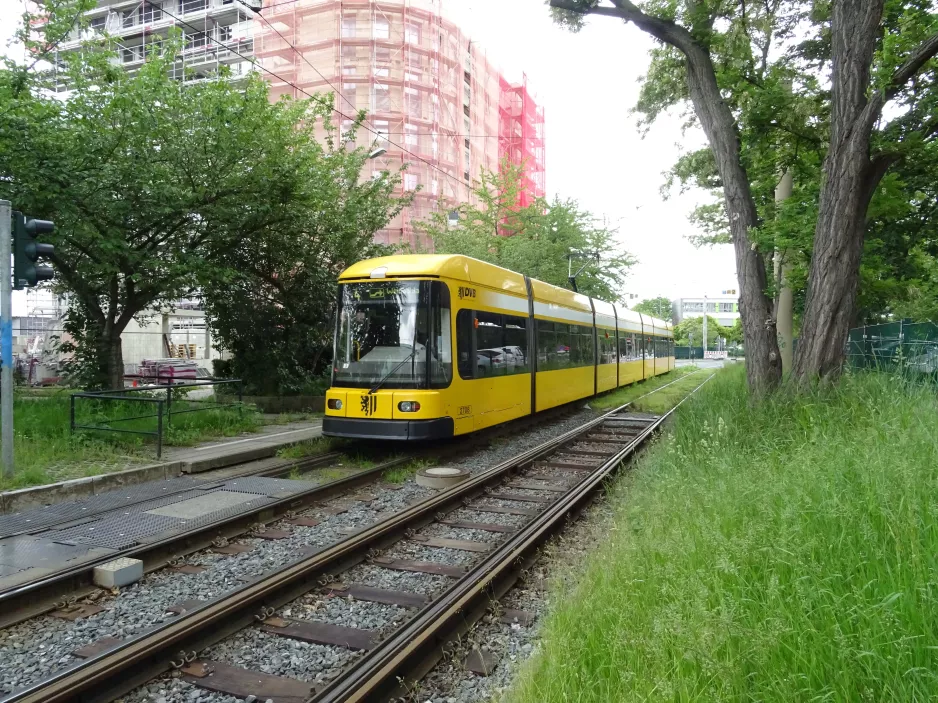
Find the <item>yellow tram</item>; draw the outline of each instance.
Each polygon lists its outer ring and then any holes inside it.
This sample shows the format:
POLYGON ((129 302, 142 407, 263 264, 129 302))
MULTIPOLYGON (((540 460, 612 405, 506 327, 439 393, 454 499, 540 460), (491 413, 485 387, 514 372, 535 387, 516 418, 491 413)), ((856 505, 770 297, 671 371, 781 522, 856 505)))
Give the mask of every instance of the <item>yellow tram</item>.
POLYGON ((322 434, 337 437, 400 440, 422 440, 466 434, 666 372, 675 367, 671 324, 461 255, 405 255, 366 260, 349 267, 340 277, 332 381, 327 398, 322 434))

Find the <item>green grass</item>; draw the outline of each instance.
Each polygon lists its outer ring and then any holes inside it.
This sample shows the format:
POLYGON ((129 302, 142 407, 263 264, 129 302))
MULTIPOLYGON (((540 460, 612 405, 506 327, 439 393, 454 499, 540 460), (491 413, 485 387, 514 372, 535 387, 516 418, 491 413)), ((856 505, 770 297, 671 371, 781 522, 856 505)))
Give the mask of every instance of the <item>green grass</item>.
POLYGON ((506 699, 514 703, 641 701, 923 701, 938 699, 938 404, 933 388, 910 386, 892 375, 850 375, 836 385, 798 397, 786 391, 758 404, 745 394, 743 367, 722 372, 677 411, 675 429, 612 487, 612 517, 594 527, 595 551, 554 592, 539 654, 527 664, 506 699))
POLYGON ((317 437, 312 439, 297 443, 280 449, 277 453, 277 457, 288 459, 298 459, 307 457, 332 451, 336 449, 338 443, 331 438, 327 437, 317 437))
MULTIPOLYGON (((121 470, 155 461, 154 439, 140 435, 88 431, 70 432, 69 415, 69 393, 58 391, 52 394, 16 394, 14 401, 14 446, 16 472, 11 480, 0 478, 0 490, 26 487, 121 470)), ((259 422, 256 413, 245 411, 241 416, 235 409, 201 411, 174 415, 170 422, 164 417, 164 444, 168 446, 185 446, 220 436, 230 436, 257 429, 259 422)), ((139 403, 105 403, 80 399, 76 403, 76 421, 80 424, 104 424, 106 420, 157 412, 155 405, 139 403)), ((114 427, 141 430, 156 430, 156 418, 115 423, 114 427)), ((184 400, 176 400, 172 406, 177 410, 194 407, 184 400)))
POLYGON ((388 483, 395 484, 402 484, 411 477, 419 470, 438 465, 433 459, 414 459, 406 464, 385 470, 382 475, 383 480, 388 483))
MULTIPOLYGON (((652 391, 700 370, 691 366, 682 366, 662 375, 651 378, 645 381, 632 384, 606 393, 589 401, 590 407, 598 411, 604 411, 613 409, 625 403, 633 401, 637 398, 652 391)), ((701 380, 706 377, 701 372, 699 376, 701 380)))

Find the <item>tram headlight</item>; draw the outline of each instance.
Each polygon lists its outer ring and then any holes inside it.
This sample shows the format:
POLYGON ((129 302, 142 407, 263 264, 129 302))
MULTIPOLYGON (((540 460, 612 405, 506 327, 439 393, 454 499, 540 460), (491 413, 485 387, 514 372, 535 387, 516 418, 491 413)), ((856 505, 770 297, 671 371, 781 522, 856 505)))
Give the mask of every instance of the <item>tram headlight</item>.
POLYGON ((327 404, 329 409, 334 410, 341 410, 343 406, 342 400, 338 399, 329 399, 327 404))
POLYGON ((420 410, 420 403, 415 401, 403 401, 398 404, 398 409, 402 412, 416 412, 420 410))

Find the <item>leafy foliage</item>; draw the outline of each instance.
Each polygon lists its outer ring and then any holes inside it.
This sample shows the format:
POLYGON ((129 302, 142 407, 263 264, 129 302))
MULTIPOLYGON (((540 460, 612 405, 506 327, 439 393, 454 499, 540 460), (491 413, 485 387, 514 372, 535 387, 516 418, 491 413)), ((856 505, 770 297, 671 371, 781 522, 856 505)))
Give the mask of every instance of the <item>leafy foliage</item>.
MULTIPOLYGON (((58 289, 71 294, 66 326, 77 351, 75 369, 84 385, 121 387, 123 372, 120 335, 135 314, 164 308, 206 286, 223 343, 232 348, 237 334, 272 332, 311 314, 321 324, 327 308, 299 294, 308 285, 313 297, 331 298, 331 288, 322 283, 340 265, 366 251, 365 240, 394 208, 387 198, 395 180, 387 173, 359 188, 356 183, 365 155, 338 138, 329 123, 329 100, 269 102, 268 84, 255 74, 235 85, 225 73, 212 79, 182 82, 170 78, 170 69, 182 48, 177 36, 130 75, 111 63, 114 46, 107 38, 89 42, 84 51, 67 54, 59 71, 71 90, 64 99, 47 92, 52 80, 48 71, 25 71, 8 61, 0 76, 0 174, 0 194, 31 215, 56 221, 54 264, 58 289), (225 314, 227 299, 255 305, 241 317, 225 314), (325 144, 316 139, 316 129, 325 129, 325 144), (246 281, 256 275, 254 289, 246 281)), ((274 362, 276 379, 295 372, 297 350, 280 335, 266 348, 255 335, 245 348, 273 353, 283 350, 291 360, 274 362)), ((48 0, 45 7, 53 18, 79 5, 48 0)))
POLYGON ((438 253, 463 254, 507 268, 560 287, 568 287, 568 255, 574 253, 573 272, 586 265, 577 278, 578 289, 584 294, 611 301, 618 298, 628 270, 634 263, 633 257, 621 249, 615 238, 615 231, 596 224, 592 215, 581 209, 575 201, 556 198, 551 202, 540 199, 523 208, 517 205, 520 168, 505 164, 500 173, 484 172, 474 191, 475 203, 460 205, 458 225, 452 228, 445 213, 439 213, 419 226, 430 236, 438 253), (600 253, 597 261, 592 252, 600 253))
POLYGON ((320 116, 326 136, 324 148, 310 140, 303 161, 291 165, 296 170, 298 190, 292 195, 303 206, 281 211, 278 219, 250 237, 236 237, 230 241, 221 240, 210 247, 211 255, 223 274, 208 281, 204 293, 207 313, 222 348, 233 354, 228 372, 245 380, 249 392, 262 395, 306 392, 322 376, 330 360, 338 274, 360 259, 391 253, 373 242, 373 234, 395 216, 408 201, 393 196, 401 178, 387 174, 373 180, 360 181, 359 175, 368 157, 367 150, 350 148, 356 126, 340 135, 329 118, 330 104, 320 107, 308 106, 320 116))
MULTIPOLYGON (((703 338, 703 316, 687 317, 674 327, 675 345, 684 346, 689 344, 691 334, 693 338, 693 346, 701 346, 703 338)), ((707 346, 715 345, 718 338, 723 338, 733 342, 737 341, 736 336, 741 333, 741 328, 737 331, 733 328, 724 327, 714 318, 707 315, 707 346)))
POLYGON ((657 297, 652 299, 646 299, 635 305, 631 309, 636 312, 653 316, 659 319, 668 320, 671 316, 671 300, 665 297, 657 297))

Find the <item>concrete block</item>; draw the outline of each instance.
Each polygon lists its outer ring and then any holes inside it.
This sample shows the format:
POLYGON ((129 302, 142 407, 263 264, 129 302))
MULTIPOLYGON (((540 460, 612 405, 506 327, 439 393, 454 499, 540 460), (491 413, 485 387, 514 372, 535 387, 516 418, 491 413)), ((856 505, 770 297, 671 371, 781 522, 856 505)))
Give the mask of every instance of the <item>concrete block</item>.
POLYGON ((142 579, 143 575, 143 561, 131 558, 123 557, 96 567, 93 571, 93 582, 99 586, 106 588, 121 587, 142 579))
POLYGON ((92 476, 95 495, 127 486, 153 481, 164 480, 166 476, 165 464, 158 464, 149 466, 134 468, 122 471, 92 476))
POLYGON ((94 495, 93 479, 90 477, 71 480, 44 486, 38 486, 5 492, 3 499, 4 512, 10 513, 17 512, 72 500, 77 500, 94 495))

